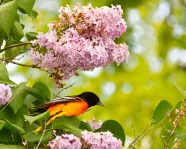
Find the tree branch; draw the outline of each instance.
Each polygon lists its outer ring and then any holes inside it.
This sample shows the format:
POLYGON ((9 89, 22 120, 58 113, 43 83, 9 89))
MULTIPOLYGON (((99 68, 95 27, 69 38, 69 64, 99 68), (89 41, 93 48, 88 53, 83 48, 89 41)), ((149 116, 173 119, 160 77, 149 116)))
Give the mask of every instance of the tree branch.
POLYGON ((37 65, 39 64, 33 65, 31 65, 19 63, 14 61, 0 58, 0 61, 3 62, 7 62, 17 65, 25 67, 35 68, 39 69, 43 71, 47 71, 43 69, 42 69, 37 65))
POLYGON ((9 46, 5 48, 0 50, 0 54, 1 53, 9 49, 14 47, 18 47, 24 45, 33 44, 30 42, 24 42, 22 43, 14 44, 9 46))

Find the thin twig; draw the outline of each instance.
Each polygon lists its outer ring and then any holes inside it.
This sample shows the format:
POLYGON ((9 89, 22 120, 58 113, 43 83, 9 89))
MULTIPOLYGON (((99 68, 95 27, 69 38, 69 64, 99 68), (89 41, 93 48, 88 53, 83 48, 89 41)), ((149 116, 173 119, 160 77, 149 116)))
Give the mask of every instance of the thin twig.
POLYGON ((132 127, 133 133, 134 131, 134 135, 136 138, 136 133, 133 125, 131 125, 132 127))
POLYGON ((30 42, 25 42, 21 43, 15 44, 9 46, 5 48, 0 50, 0 54, 1 53, 11 48, 20 46, 24 45, 33 44, 30 42))
POLYGON ((39 147, 44 136, 44 134, 46 130, 46 123, 45 123, 43 132, 42 133, 41 137, 37 145, 36 149, 39 149, 39 147))
POLYGON ((21 94, 24 89, 25 88, 21 88, 19 92, 12 97, 8 102, 0 111, 1 112, 6 108, 17 95, 21 94))
POLYGON ((17 65, 25 67, 36 68, 46 72, 46 70, 42 69, 37 65, 39 64, 33 65, 31 65, 19 63, 14 61, 0 58, 0 61, 3 62, 7 62, 17 65))
MULTIPOLYGON (((139 136, 135 136, 137 137, 131 142, 127 148, 127 149, 131 149, 129 148, 134 147, 134 145, 138 144, 135 142, 139 142, 137 141, 140 140, 140 136, 144 133, 145 135, 146 133, 149 129, 148 130, 146 129, 150 126, 148 125, 151 125, 151 121, 150 123, 146 125, 144 129, 137 135, 139 136)), ((150 127, 151 128, 153 125, 150 127)), ((142 137, 144 137, 143 135, 142 137)))
POLYGON ((142 140, 146 135, 153 127, 155 125, 153 125, 145 132, 144 133, 138 140, 138 141, 135 142, 132 147, 134 148, 138 142, 142 140))
POLYGON ((36 65, 32 65, 24 64, 13 61, 8 61, 13 64, 14 64, 25 67, 38 68, 40 69, 41 68, 36 65))
POLYGON ((67 89, 71 87, 75 84, 75 82, 70 85, 64 88, 57 93, 54 97, 54 98, 58 97, 58 96, 62 91, 67 89))

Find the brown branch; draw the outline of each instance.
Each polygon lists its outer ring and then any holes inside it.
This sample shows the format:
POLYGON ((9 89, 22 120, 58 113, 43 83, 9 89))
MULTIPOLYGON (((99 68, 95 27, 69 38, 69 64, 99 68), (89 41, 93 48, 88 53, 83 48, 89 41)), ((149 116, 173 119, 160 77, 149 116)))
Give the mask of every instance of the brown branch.
MULTIPOLYGON (((40 69, 40 67, 36 65, 32 65, 24 64, 13 61, 8 61, 13 64, 14 64, 25 67, 37 68, 40 69)), ((5 59, 5 61, 6 61, 6 60, 5 59)))
POLYGON ((41 69, 42 68, 37 65, 39 64, 33 65, 24 64, 13 61, 5 59, 1 59, 0 57, 0 61, 3 62, 4 62, 8 63, 6 62, 10 63, 21 66, 26 67, 35 68, 39 69, 43 71, 45 71, 47 70, 41 69))
POLYGON ((153 125, 149 128, 148 128, 150 124, 151 126, 151 123, 150 123, 145 126, 145 127, 135 138, 129 145, 127 148, 127 149, 131 149, 129 148, 133 149, 140 140, 143 139, 144 136, 152 129, 153 125), (141 137, 140 138, 140 136, 141 136, 141 137))
POLYGON ((9 46, 5 48, 0 50, 0 54, 1 53, 9 49, 14 47, 18 47, 24 45, 33 44, 30 42, 24 42, 22 43, 14 44, 9 46))

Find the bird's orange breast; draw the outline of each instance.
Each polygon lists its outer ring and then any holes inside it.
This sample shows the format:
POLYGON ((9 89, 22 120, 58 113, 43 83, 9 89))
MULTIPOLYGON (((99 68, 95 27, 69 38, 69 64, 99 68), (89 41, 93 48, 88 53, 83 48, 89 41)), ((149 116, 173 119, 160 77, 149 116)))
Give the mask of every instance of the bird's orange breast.
POLYGON ((88 109, 88 103, 82 100, 80 100, 78 101, 71 102, 65 103, 60 103, 50 106, 48 110, 46 111, 49 111, 50 115, 51 116, 55 115, 60 112, 65 112, 64 116, 78 116, 83 113, 88 109))

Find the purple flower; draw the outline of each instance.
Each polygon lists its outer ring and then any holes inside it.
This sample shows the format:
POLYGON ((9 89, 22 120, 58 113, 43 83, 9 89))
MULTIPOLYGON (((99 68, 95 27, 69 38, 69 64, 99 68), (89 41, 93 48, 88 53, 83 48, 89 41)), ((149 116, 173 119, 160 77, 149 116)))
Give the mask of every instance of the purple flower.
POLYGON ((68 6, 59 8, 59 22, 54 22, 48 25, 50 30, 46 34, 42 33, 38 33, 37 40, 32 42, 33 48, 29 51, 33 62, 42 68, 47 68, 50 75, 53 78, 57 85, 60 85, 61 80, 69 79, 71 76, 76 75, 78 70, 92 70, 97 67, 104 67, 114 62, 116 62, 118 65, 123 62, 127 61, 129 57, 128 46, 124 44, 119 44, 119 45, 114 42, 114 39, 121 36, 125 32, 127 28, 126 24, 122 16, 123 12, 120 6, 113 6, 110 8, 105 6, 100 8, 94 8, 89 4, 88 6, 84 6, 77 4, 73 9, 68 6))
POLYGON ((79 138, 78 138, 72 134, 64 134, 60 136, 58 136, 54 139, 48 143, 48 145, 50 148, 51 149, 81 149, 82 143, 81 143, 79 138))
POLYGON ((97 122, 96 123, 96 118, 94 116, 92 120, 88 120, 88 122, 93 130, 99 129, 102 125, 103 122, 100 120, 97 122))
POLYGON ((4 105, 9 101, 12 96, 12 91, 10 87, 8 86, 10 85, 0 84, 0 106, 3 105, 4 105))
POLYGON ((110 131, 104 132, 95 133, 93 132, 89 132, 85 130, 85 131, 82 132, 82 139, 84 142, 84 146, 89 148, 92 149, 120 149, 122 148, 122 144, 121 140, 117 139, 118 138, 113 137, 112 133, 108 132, 110 131))

